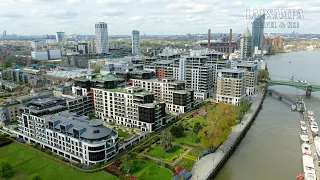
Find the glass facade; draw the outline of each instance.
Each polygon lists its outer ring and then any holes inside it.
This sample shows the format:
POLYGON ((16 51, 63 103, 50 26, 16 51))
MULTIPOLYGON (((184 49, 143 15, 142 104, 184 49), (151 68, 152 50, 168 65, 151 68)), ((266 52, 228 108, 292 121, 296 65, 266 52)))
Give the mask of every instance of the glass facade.
POLYGON ((264 34, 264 28, 265 18, 265 14, 263 14, 255 19, 252 24, 252 28, 253 44, 253 50, 257 45, 258 49, 260 49, 261 50, 263 46, 264 34))

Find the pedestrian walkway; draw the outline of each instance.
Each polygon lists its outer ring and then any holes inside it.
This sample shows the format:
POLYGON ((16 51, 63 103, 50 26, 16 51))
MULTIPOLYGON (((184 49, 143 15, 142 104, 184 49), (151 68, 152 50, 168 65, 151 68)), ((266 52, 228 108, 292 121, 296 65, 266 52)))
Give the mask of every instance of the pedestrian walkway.
POLYGON ((243 131, 251 121, 255 113, 259 107, 263 99, 263 92, 259 91, 254 99, 252 104, 249 110, 245 115, 242 120, 241 123, 233 127, 232 128, 232 133, 231 133, 226 141, 222 143, 214 153, 207 155, 201 158, 200 160, 196 161, 192 169, 192 175, 191 180, 205 180, 209 178, 209 177, 216 169, 225 159, 224 158, 235 144, 235 143, 241 135, 243 131))

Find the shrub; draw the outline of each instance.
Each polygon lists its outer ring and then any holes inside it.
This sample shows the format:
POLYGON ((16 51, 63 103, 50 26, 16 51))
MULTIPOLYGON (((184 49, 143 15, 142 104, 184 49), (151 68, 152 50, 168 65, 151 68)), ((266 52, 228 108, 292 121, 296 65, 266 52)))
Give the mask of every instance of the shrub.
POLYGON ((12 171, 12 167, 10 163, 6 161, 1 161, 0 164, 0 177, 8 177, 8 176, 11 172, 12 171))

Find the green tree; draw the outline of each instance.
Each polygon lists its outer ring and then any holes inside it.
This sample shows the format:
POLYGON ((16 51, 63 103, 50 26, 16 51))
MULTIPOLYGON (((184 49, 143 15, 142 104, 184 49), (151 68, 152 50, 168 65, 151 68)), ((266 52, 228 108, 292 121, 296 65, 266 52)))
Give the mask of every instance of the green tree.
POLYGON ((170 130, 171 133, 174 137, 179 138, 184 136, 184 129, 182 125, 180 124, 176 125, 178 126, 172 126, 172 128, 170 130))
POLYGON ((87 115, 91 121, 92 120, 94 119, 94 114, 90 112, 90 113, 87 114, 87 115))
POLYGON ((163 131, 161 134, 160 142, 160 146, 162 147, 165 152, 166 150, 166 152, 171 150, 173 147, 173 143, 172 145, 173 140, 174 140, 172 135, 171 132, 167 132, 163 131))
POLYGON ((3 62, 3 66, 7 68, 7 67, 11 67, 12 65, 12 60, 6 60, 3 62))
POLYGON ((5 85, 3 83, 1 86, 2 89, 5 89, 5 85))
POLYGON ((35 175, 31 177, 31 180, 43 180, 39 175, 35 175))
POLYGON ((259 73, 258 80, 260 82, 266 80, 269 76, 269 74, 268 69, 261 69, 260 71, 259 69, 259 73))
POLYGON ((241 117, 248 111, 250 107, 250 103, 248 98, 241 98, 239 105, 240 109, 240 115, 241 117))
POLYGON ((1 161, 0 164, 0 177, 4 177, 2 178, 8 177, 11 171, 12 171, 12 167, 10 163, 6 161, 1 161))
POLYGON ((201 122, 196 122, 193 128, 193 132, 196 134, 198 134, 201 129, 203 128, 201 124, 199 123, 201 122))
POLYGON ((121 165, 120 168, 127 173, 129 173, 129 171, 133 169, 134 165, 133 161, 130 156, 127 155, 123 156, 123 157, 121 161, 121 165))
POLYGON ((101 67, 102 66, 97 66, 93 69, 92 73, 100 73, 101 67))

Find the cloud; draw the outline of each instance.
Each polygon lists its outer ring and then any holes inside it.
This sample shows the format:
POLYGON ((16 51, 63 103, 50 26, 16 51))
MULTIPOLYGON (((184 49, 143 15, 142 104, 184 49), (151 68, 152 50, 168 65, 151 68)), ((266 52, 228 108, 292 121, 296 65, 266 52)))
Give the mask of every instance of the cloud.
MULTIPOLYGON (((173 32, 176 34, 199 33, 205 33, 208 28, 214 29, 215 32, 227 32, 231 27, 236 34, 242 32, 247 26, 251 24, 252 19, 246 19, 246 9, 265 9, 298 8, 303 10, 304 19, 299 22, 306 25, 294 30, 302 33, 311 31, 319 33, 320 29, 320 25, 317 18, 320 16, 320 1, 308 0, 231 0, 227 1, 213 0, 197 0, 199 1, 190 0, 86 0, 0 0, 0 7, 3 7, 0 13, 0 25, 9 32, 25 34, 52 34, 57 31, 62 30, 67 26, 67 34, 70 33, 94 34, 94 23, 100 21, 108 23, 109 34, 130 34, 133 28, 147 34, 169 34, 173 32), (308 24, 313 24, 312 28, 306 28, 308 24), (13 19, 15 23, 11 23, 13 19), (24 28, 20 28, 22 24, 24 28)), ((265 32, 280 31, 287 31, 292 32, 292 29, 266 29, 265 32)))

